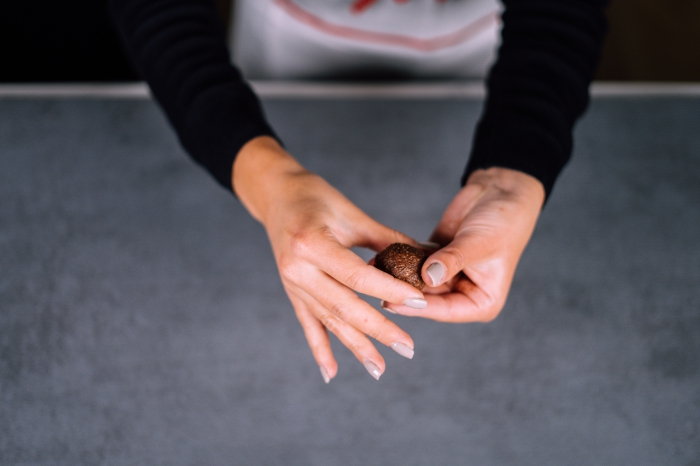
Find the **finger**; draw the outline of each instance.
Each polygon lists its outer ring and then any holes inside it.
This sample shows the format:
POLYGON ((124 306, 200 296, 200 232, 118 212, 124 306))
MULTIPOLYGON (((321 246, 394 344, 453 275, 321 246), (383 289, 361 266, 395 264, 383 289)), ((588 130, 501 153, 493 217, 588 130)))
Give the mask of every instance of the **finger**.
POLYGON ((292 303, 314 357, 321 371, 324 381, 327 383, 337 375, 338 366, 333 354, 329 337, 326 329, 323 325, 313 314, 309 309, 305 302, 292 293, 288 292, 288 295, 292 303))
POLYGON ((428 306, 421 310, 412 309, 405 306, 389 305, 392 309, 406 315, 425 318, 441 322, 457 323, 480 322, 489 322, 496 318, 502 308, 503 304, 480 288, 467 278, 463 277, 457 281, 453 287, 455 291, 442 294, 427 295, 428 306))
POLYGON ((356 241, 356 245, 374 250, 375 252, 379 252, 385 249, 393 243, 402 243, 409 244, 415 247, 419 247, 419 243, 414 239, 398 231, 388 227, 376 221, 370 217, 366 216, 364 226, 359 230, 359 235, 356 241))
POLYGON ((318 270, 312 282, 314 286, 305 290, 326 309, 332 314, 344 322, 385 345, 390 347, 401 354, 403 349, 413 351, 414 343, 410 335, 363 300, 357 296, 354 292, 318 270))
POLYGON ((456 236, 448 245, 429 256, 422 268, 421 274, 424 281, 432 287, 437 287, 450 280, 469 267, 473 267, 490 255, 494 250, 496 241, 489 241, 487 236, 466 232, 456 236))
POLYGON ((363 333, 338 317, 331 312, 324 306, 303 290, 297 288, 294 292, 303 298, 316 318, 322 323, 325 328, 336 336, 353 354, 364 366, 369 373, 377 380, 384 373, 386 366, 383 358, 374 345, 363 333))
MULTIPOLYGON (((299 255, 347 287, 360 293, 395 303, 402 303, 416 307, 425 307, 426 303, 422 293, 413 286, 386 273, 367 263, 353 252, 331 238, 326 237, 313 240, 313 250, 309 247, 298 248, 299 255)), ((302 283, 296 283, 303 287, 302 283)))

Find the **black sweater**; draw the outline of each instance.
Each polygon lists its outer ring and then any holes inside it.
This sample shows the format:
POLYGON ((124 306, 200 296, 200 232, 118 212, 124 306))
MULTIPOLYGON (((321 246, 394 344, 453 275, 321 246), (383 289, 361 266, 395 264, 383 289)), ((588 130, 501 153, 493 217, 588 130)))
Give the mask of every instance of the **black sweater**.
MULTIPOLYGON (((606 23, 603 9, 607 0, 504 0, 502 41, 497 60, 487 79, 488 97, 476 133, 470 158, 462 182, 476 169, 497 166, 515 169, 530 174, 542 182, 548 196, 557 177, 571 155, 573 126, 588 104, 588 89, 598 60, 606 23)), ((186 150, 226 188, 231 190, 231 169, 236 155, 244 144, 255 137, 265 135, 276 136, 265 118, 259 101, 238 70, 231 65, 222 26, 217 16, 213 0, 108 0, 114 21, 130 56, 170 120, 186 150)))

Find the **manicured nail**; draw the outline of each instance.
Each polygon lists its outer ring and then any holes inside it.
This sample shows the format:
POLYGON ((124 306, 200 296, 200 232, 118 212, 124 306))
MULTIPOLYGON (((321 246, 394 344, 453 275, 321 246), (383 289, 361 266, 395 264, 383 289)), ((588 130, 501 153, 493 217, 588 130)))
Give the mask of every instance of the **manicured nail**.
POLYGON ((363 364, 368 372, 377 380, 379 380, 381 373, 379 369, 375 364, 368 360, 365 360, 363 364))
POLYGON ((425 299, 417 298, 409 298, 405 300, 403 304, 409 307, 416 309, 422 309, 426 308, 428 303, 425 299))
POLYGON ((324 381, 327 385, 330 381, 330 377, 324 367, 319 367, 321 373, 324 381))
POLYGON ((392 313, 397 314, 397 312, 387 307, 387 305, 386 301, 382 300, 381 299, 380 306, 381 308, 388 312, 392 313))
POLYGON ((409 359, 412 359, 414 355, 414 350, 402 343, 396 342, 390 345, 393 350, 402 356, 409 359))
POLYGON ((439 249, 440 247, 440 245, 438 243, 427 241, 423 242, 418 242, 419 245, 428 249, 439 249))
POLYGON ((432 281, 432 286, 438 286, 446 274, 446 270, 444 265, 438 262, 436 262, 427 268, 427 273, 430 277, 432 281))

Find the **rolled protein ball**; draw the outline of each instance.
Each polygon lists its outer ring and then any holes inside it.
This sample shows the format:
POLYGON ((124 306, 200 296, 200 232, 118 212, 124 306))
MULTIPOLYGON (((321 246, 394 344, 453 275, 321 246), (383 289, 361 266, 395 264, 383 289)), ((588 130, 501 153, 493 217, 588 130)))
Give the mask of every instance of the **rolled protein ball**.
POLYGON ((390 274, 396 278, 406 282, 420 290, 424 289, 425 283, 421 277, 421 269, 427 258, 425 251, 403 243, 394 243, 381 252, 376 256, 374 266, 380 270, 390 274))

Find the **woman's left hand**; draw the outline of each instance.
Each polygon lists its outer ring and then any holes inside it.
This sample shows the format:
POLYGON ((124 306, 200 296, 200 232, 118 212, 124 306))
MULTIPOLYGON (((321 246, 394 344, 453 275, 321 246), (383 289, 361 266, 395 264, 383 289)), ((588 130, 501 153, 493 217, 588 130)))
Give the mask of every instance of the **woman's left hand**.
POLYGON ((397 304, 383 302, 382 306, 403 315, 418 316, 445 322, 487 322, 496 318, 505 304, 518 261, 531 236, 544 201, 545 192, 542 184, 531 176, 518 171, 502 168, 475 171, 447 208, 430 240, 443 247, 429 256, 422 269, 422 276, 427 286, 422 290, 429 305, 420 310, 397 304))

